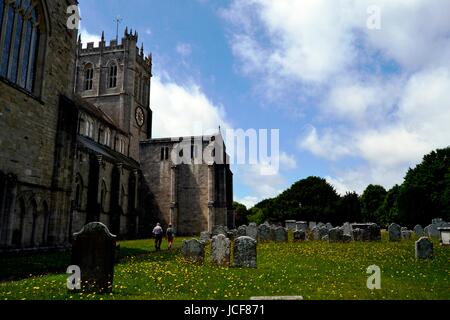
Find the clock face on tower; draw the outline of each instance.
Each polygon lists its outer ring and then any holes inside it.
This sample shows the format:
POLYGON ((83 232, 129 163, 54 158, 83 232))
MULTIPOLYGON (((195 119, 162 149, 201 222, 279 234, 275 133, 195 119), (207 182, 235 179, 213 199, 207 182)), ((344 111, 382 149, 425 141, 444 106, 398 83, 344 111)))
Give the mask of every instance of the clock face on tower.
POLYGON ((136 108, 136 115, 135 113, 136 121, 138 126, 141 127, 143 126, 145 121, 145 117, 143 109, 141 107, 137 107, 139 108, 136 108))

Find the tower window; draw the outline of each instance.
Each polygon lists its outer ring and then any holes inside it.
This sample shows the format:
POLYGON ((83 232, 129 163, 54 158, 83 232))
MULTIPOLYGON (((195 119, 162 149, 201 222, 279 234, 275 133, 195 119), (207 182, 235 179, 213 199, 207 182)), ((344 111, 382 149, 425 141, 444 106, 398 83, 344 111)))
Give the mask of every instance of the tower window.
POLYGON ((29 92, 33 92, 36 72, 36 58, 38 53, 40 34, 42 32, 40 22, 40 14, 37 7, 37 4, 33 4, 31 0, 14 1, 0 0, 0 26, 2 30, 0 37, 0 76, 7 79, 23 88, 29 92))
POLYGON ((84 71, 85 76, 84 83, 84 87, 85 91, 92 90, 93 86, 93 76, 94 72, 93 67, 91 64, 88 64, 85 69, 85 73, 84 71))
POLYGON ((108 88, 115 88, 117 85, 117 76, 118 68, 116 64, 114 63, 110 65, 109 70, 108 84, 108 88))
POLYGON ((161 150, 161 161, 168 160, 169 158, 169 147, 162 147, 161 150))

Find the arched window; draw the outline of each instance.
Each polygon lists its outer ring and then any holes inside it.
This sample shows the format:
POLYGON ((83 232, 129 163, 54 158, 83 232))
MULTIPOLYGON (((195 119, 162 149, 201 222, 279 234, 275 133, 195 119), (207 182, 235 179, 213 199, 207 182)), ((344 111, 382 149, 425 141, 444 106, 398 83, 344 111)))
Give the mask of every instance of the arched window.
POLYGON ((106 128, 104 132, 104 141, 103 141, 106 146, 110 147, 111 139, 111 132, 109 128, 106 128))
POLYGON ((92 64, 88 64, 85 66, 84 73, 84 87, 85 91, 92 90, 93 86, 93 80, 94 70, 92 64))
POLYGON ((36 64, 40 38, 43 31, 43 26, 40 22, 42 15, 36 1, 26 0, 18 0, 14 1, 0 0, 0 28, 2 31, 0 35, 0 76, 25 89, 30 92, 34 92, 34 86, 36 74, 36 64))
POLYGON ((108 88, 115 88, 117 85, 117 76, 118 68, 116 64, 114 63, 112 63, 109 67, 108 86, 108 88))
POLYGON ((94 137, 94 124, 92 119, 88 118, 86 118, 84 124, 85 122, 85 133, 84 131, 85 136, 92 138, 94 137))

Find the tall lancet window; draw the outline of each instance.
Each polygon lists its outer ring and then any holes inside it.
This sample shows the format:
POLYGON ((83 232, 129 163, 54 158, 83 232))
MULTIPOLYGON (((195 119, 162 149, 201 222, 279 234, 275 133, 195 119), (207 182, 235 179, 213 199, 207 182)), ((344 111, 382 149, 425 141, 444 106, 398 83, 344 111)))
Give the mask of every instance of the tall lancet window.
POLYGON ((39 1, 23 0, 10 1, 6 0, 0 0, 0 28, 2 31, 0 35, 0 76, 32 93, 33 93, 36 79, 36 63, 39 50, 39 42, 43 31, 42 14, 41 16, 39 1))
POLYGON ((85 91, 92 90, 93 86, 93 78, 94 72, 92 64, 88 64, 85 66, 84 73, 84 87, 85 91))
POLYGON ((114 63, 112 63, 109 67, 108 87, 109 88, 115 88, 117 85, 117 75, 118 69, 116 64, 114 63))

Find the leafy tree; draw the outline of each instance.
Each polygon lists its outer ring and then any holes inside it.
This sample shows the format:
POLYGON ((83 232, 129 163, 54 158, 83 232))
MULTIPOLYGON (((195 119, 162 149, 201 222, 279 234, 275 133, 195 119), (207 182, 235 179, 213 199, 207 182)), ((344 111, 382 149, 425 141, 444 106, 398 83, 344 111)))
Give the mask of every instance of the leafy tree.
POLYGON ((377 219, 381 225, 387 227, 389 224, 394 222, 399 224, 403 223, 400 220, 398 212, 398 207, 397 202, 400 191, 400 185, 396 185, 392 188, 391 188, 385 197, 383 202, 381 206, 376 213, 377 219))
POLYGON ((248 211, 246 206, 242 204, 237 202, 233 202, 233 209, 236 215, 235 218, 235 223, 236 227, 240 227, 239 226, 248 224, 248 219, 249 211, 248 211))
POLYGON ((433 218, 439 217, 450 221, 450 148, 435 150, 424 157, 422 163, 415 168, 409 170, 401 187, 398 199, 398 209, 399 217, 403 223, 409 226, 419 223, 425 225, 430 223, 433 218))
POLYGON ((362 214, 361 207, 358 195, 354 192, 352 193, 348 193, 339 200, 339 206, 338 223, 341 224, 347 222, 358 222, 362 221, 362 214))
POLYGON ((387 192, 383 186, 377 185, 369 185, 364 192, 360 199, 362 211, 362 215, 365 222, 376 222, 380 223, 378 215, 378 210, 382 205, 386 196, 387 192))

